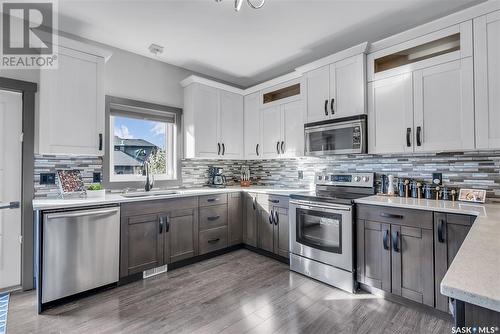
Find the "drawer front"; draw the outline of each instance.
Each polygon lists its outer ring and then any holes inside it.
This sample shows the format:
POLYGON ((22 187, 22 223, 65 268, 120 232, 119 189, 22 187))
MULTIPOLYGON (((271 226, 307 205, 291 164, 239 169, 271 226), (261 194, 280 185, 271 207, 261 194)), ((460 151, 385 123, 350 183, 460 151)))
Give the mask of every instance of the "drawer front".
POLYGON ((226 226, 217 228, 203 231, 199 232, 199 255, 204 254, 221 249, 226 248, 228 244, 227 240, 228 230, 226 226))
POLYGON ((227 226, 227 205, 219 205, 215 206, 204 207, 199 209, 199 226, 200 230, 206 230, 214 228, 223 226, 227 226))
POLYGON ((227 194, 215 194, 213 195, 208 195, 200 196, 199 199, 199 205, 200 207, 204 207, 216 205, 225 204, 227 203, 227 194))
POLYGON ((258 194, 257 198, 257 202, 262 206, 269 206, 267 205, 285 208, 288 208, 289 204, 289 198, 285 196, 270 195, 264 194, 258 194))
POLYGON ((198 199, 195 195, 191 197, 175 198, 170 199, 150 200, 126 203, 121 203, 121 216, 133 216, 147 214, 154 214, 174 210, 178 210, 189 209, 198 207, 198 199))
POLYGON ((362 219, 370 221, 381 222, 392 224, 414 227, 419 228, 432 229, 433 221, 433 213, 430 211, 419 210, 399 208, 383 206, 369 205, 361 205, 357 205, 357 215, 358 219, 362 219))

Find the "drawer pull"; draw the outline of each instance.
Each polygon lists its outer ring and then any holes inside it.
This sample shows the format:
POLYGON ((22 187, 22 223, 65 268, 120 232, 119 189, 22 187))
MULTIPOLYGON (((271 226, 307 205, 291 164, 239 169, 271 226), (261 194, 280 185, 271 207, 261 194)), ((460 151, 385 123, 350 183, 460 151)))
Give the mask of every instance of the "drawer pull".
POLYGON ((393 250, 396 252, 400 252, 399 245, 399 232, 397 231, 395 232, 393 232, 392 237, 393 250))
POLYGON ((398 219, 402 219, 405 217, 402 215, 386 213, 381 213, 380 216, 386 218, 398 219))
POLYGON ((220 216, 218 215, 216 216, 207 217, 207 220, 212 221, 214 221, 220 218, 220 216))
POLYGON ((207 241, 209 244, 218 243, 216 242, 220 241, 220 238, 214 238, 216 239, 211 239, 207 241))
POLYGON ((279 200, 273 199, 268 199, 269 202, 277 204, 275 203, 279 203, 279 200))
POLYGON ((219 198, 211 198, 207 199, 207 202, 214 202, 219 200, 219 198))

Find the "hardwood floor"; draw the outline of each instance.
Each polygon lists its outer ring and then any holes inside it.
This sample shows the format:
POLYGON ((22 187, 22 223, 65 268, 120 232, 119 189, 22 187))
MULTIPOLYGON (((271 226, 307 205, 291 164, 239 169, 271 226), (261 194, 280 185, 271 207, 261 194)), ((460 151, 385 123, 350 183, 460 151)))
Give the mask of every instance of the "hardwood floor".
POLYGON ((240 250, 172 271, 166 274, 113 289, 49 310, 42 315, 36 315, 36 297, 34 292, 12 294, 8 318, 8 334, 21 333, 231 333, 433 333, 450 333, 452 324, 427 312, 405 306, 367 294, 352 295, 289 271, 286 265, 246 250, 240 250))

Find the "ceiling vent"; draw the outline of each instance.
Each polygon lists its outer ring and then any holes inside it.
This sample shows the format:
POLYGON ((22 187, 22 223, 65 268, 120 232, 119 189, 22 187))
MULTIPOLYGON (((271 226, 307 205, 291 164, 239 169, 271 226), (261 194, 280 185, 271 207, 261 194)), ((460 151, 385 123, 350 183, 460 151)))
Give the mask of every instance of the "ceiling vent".
POLYGON ((163 53, 164 47, 156 44, 151 44, 148 48, 150 52, 154 55, 159 55, 163 53))

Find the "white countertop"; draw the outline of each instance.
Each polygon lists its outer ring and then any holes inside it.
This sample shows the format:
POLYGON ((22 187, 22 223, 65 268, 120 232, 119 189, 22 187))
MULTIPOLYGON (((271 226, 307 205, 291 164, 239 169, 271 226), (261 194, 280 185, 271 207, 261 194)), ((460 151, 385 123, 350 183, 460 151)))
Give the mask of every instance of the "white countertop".
POLYGON ((223 193, 240 192, 240 191, 247 192, 268 194, 275 195, 288 196, 293 193, 307 192, 309 189, 254 186, 247 187, 233 186, 235 187, 217 188, 211 188, 207 187, 199 188, 175 189, 169 189, 177 193, 172 194, 133 198, 121 196, 119 193, 107 193, 104 198, 67 198, 63 199, 55 198, 41 198, 33 200, 33 210, 39 210, 61 209, 109 204, 116 204, 130 202, 155 200, 204 195, 223 193))
POLYGON ((465 214, 477 216, 468 234, 441 283, 441 291, 443 295, 500 312, 500 204, 493 203, 481 204, 420 199, 378 196, 369 196, 355 201, 360 204, 390 206, 411 209, 416 209, 459 214, 465 214))

